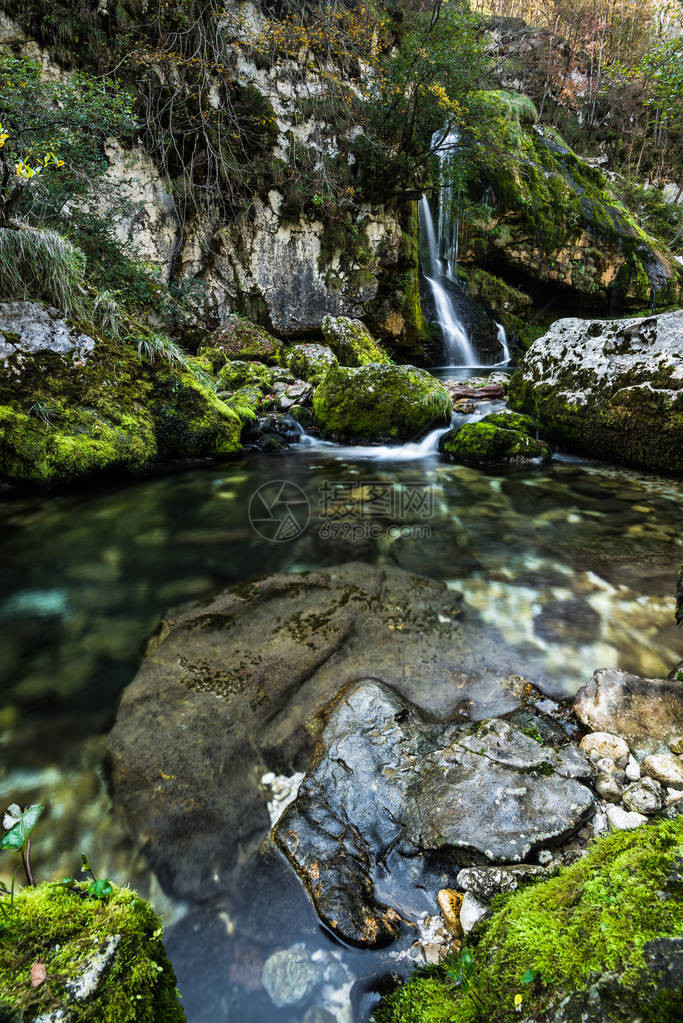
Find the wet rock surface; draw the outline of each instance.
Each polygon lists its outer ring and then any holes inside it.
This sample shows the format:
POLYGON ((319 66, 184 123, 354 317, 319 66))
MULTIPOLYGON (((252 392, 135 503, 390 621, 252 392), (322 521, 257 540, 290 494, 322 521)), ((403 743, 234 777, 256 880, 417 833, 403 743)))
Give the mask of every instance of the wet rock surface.
POLYGON ((645 752, 664 751, 683 731, 683 685, 675 680, 645 678, 616 669, 597 670, 590 683, 579 690, 574 703, 574 711, 581 722, 593 730, 613 733, 627 741, 633 750, 645 752))
POLYGON ((516 658, 490 630, 479 629, 474 621, 463 627, 459 595, 442 584, 390 568, 382 570, 357 563, 335 569, 292 575, 278 575, 224 592, 214 600, 167 618, 151 643, 137 677, 125 691, 110 741, 114 797, 133 833, 142 837, 147 857, 167 891, 185 898, 223 890, 234 873, 245 869, 269 831, 268 798, 260 779, 268 772, 290 776, 306 768, 314 746, 315 716, 345 684, 372 675, 433 715, 476 720, 510 711, 517 705, 523 680, 505 671, 506 655, 512 668, 516 658))
POLYGON ((560 840, 577 830, 593 809, 593 796, 589 789, 571 777, 576 766, 559 751, 543 746, 502 719, 492 719, 479 726, 430 722, 420 711, 382 683, 368 678, 344 688, 326 714, 325 725, 296 801, 289 807, 275 828, 275 838, 305 883, 321 918, 343 941, 377 947, 397 939, 403 927, 402 915, 379 891, 404 889, 417 859, 433 857, 453 865, 520 862, 534 850, 560 840))

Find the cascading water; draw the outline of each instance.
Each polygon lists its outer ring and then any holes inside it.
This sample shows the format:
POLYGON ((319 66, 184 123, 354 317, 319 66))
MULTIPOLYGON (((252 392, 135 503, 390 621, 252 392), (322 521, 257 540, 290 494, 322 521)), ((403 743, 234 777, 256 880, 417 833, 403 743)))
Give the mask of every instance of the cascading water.
POLYGON ((441 281, 455 279, 458 251, 458 224, 452 213, 453 203, 453 186, 446 171, 447 163, 458 143, 458 134, 450 134, 444 137, 439 133, 432 142, 441 162, 441 186, 439 194, 438 225, 438 236, 435 228, 433 215, 427 198, 424 194, 419 203, 420 219, 429 255, 429 273, 425 275, 433 295, 437 318, 443 334, 447 364, 451 366, 476 367, 478 360, 466 328, 458 314, 451 294, 441 281))
POLYGON ((504 326, 496 321, 496 325, 498 333, 498 340, 502 348, 502 358, 497 365, 506 365, 510 360, 510 353, 507 341, 507 335, 504 326))

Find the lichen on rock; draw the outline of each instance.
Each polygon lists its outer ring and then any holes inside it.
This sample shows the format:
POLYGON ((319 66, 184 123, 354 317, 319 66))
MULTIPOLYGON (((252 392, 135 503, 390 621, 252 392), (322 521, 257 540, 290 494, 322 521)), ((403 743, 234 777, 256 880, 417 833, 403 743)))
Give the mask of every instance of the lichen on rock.
POLYGON ((178 1000, 174 971, 163 948, 161 922, 148 903, 129 889, 114 886, 111 894, 103 899, 89 897, 85 888, 71 888, 45 882, 37 887, 24 887, 15 897, 2 939, 0 962, 0 1017, 14 1023, 38 1023, 39 1019, 63 1023, 178 1023, 186 1019, 178 1000), (32 984, 32 967, 37 961, 45 966, 45 980, 32 984))

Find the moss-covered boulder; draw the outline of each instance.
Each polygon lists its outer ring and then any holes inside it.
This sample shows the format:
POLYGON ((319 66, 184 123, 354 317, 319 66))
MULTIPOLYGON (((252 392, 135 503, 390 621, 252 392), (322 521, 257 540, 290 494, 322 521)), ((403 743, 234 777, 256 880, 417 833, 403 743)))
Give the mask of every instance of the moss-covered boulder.
POLYGON ((293 347, 287 352, 285 360, 288 367, 296 377, 316 385, 320 384, 329 369, 338 365, 338 359, 331 349, 325 346, 316 344, 301 344, 293 347))
POLYGON ((282 343, 263 328, 236 314, 230 314, 222 328, 212 333, 200 347, 200 354, 205 354, 213 362, 215 372, 229 360, 256 361, 271 365, 277 365, 281 363, 282 343))
POLYGON ((10 481, 43 485, 66 482, 107 471, 139 472, 160 459, 203 455, 223 457, 240 451, 240 420, 215 395, 205 361, 175 354, 171 362, 143 358, 132 342, 109 338, 71 326, 57 311, 32 302, 0 303, 0 477, 10 481))
POLYGON ((322 321, 321 327, 326 343, 338 359, 340 364, 344 366, 357 367, 375 363, 391 364, 391 359, 381 346, 376 342, 362 321, 345 317, 334 317, 327 315, 322 321))
POLYGON ((273 371, 262 362, 250 362, 243 360, 227 361, 217 373, 217 383, 219 391, 223 389, 233 391, 245 385, 254 385, 266 389, 272 381, 273 371))
POLYGON ((409 366, 371 364, 358 368, 337 367, 330 370, 314 394, 313 405, 315 424, 327 435, 340 438, 355 438, 372 440, 413 438, 431 426, 449 423, 452 405, 450 397, 439 381, 424 370, 409 366))
POLYGON ((683 474, 683 311, 636 319, 607 321, 570 319, 559 320, 530 348, 510 382, 509 403, 516 410, 530 413, 538 419, 544 435, 573 451, 647 469, 683 474))
POLYGON ((82 1023, 180 1023, 186 1018, 178 1000, 174 971, 166 955, 161 938, 161 922, 149 905, 129 889, 115 887, 107 898, 88 897, 86 886, 70 890, 55 884, 43 884, 35 888, 26 887, 17 894, 0 933, 0 1018, 11 1023, 82 1023))
POLYGON ((464 424, 448 432, 441 440, 441 448, 453 461, 477 465, 485 464, 518 463, 545 461, 552 457, 548 444, 536 438, 536 425, 530 416, 502 412, 490 414, 478 422, 464 424))
POLYGON ((683 1016, 683 991, 680 962, 683 928, 683 817, 613 834, 594 843, 587 856, 550 878, 494 903, 495 910, 478 942, 425 971, 387 998, 372 1015, 377 1023, 508 1023, 518 1020, 546 1023, 636 1023, 675 1023, 683 1016))
POLYGON ((0 303, 0 476, 10 481, 43 484, 75 479, 106 470, 139 471, 157 457, 155 426, 148 403, 153 384, 141 365, 134 346, 108 340, 72 328, 57 311, 33 302, 0 303))

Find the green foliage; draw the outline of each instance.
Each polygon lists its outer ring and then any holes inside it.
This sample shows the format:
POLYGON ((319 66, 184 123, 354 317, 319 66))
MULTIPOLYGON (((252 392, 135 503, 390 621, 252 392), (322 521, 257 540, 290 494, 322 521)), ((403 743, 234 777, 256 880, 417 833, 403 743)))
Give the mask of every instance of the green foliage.
POLYGON ((663 821, 596 840, 585 857, 548 880, 531 885, 495 902, 493 914, 478 944, 471 947, 470 987, 464 990, 458 982, 462 958, 447 957, 438 967, 426 970, 387 999, 373 1016, 378 1023, 488 1023, 492 1020, 502 1023, 516 1019, 515 996, 521 996, 521 1010, 527 1018, 536 1018, 567 995, 585 992, 600 974, 616 973, 612 1019, 619 1020, 618 1004, 629 1005, 630 1019, 638 1015, 648 1023, 675 1023, 683 1006, 681 996, 663 991, 659 978, 648 970, 644 954, 647 943, 663 936, 679 937, 683 926, 683 902, 675 871, 683 853, 683 817, 672 821, 663 821))
POLYGON ((127 136, 135 128, 131 97, 113 80, 96 78, 83 72, 77 72, 54 79, 44 76, 40 62, 27 57, 14 57, 3 53, 0 57, 0 106, 3 130, 7 137, 0 151, 0 223, 6 224, 11 216, 30 217, 32 221, 45 221, 59 216, 66 201, 91 194, 96 182, 108 168, 101 146, 106 138, 127 136), (20 167, 37 169, 40 173, 21 174, 20 167), (46 154, 54 154, 56 159, 45 166, 46 154))
POLYGON ((73 316, 83 315, 85 306, 84 274, 85 270, 85 257, 82 251, 57 232, 23 226, 19 228, 0 227, 0 299, 40 299, 73 316))

